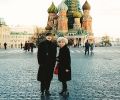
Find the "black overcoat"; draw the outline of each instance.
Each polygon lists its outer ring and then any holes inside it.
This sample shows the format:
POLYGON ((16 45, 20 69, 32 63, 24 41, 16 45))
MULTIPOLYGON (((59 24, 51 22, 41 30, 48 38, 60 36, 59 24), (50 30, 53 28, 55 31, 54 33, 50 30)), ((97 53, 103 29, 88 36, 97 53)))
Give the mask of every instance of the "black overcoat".
POLYGON ((87 41, 85 44, 85 49, 87 49, 88 50, 90 46, 90 45, 87 41))
POLYGON ((57 48, 56 44, 53 43, 53 42, 46 40, 42 42, 38 45, 38 50, 37 55, 39 67, 37 76, 37 80, 39 81, 43 81, 48 80, 46 81, 51 81, 51 80, 53 77, 53 72, 56 61, 56 56, 57 48))
POLYGON ((60 48, 58 58, 59 65, 58 70, 58 80, 62 82, 64 81, 68 81, 71 80, 71 60, 69 48, 65 45, 64 47, 60 48), (70 71, 66 72, 66 70, 67 69, 70 71))

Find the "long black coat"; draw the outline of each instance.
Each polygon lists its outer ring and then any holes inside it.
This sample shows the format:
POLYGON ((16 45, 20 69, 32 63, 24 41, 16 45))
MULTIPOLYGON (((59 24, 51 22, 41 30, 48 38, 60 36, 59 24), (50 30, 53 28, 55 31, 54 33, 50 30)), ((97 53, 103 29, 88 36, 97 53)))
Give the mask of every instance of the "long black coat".
POLYGON ((37 80, 40 81, 45 81, 43 80, 51 81, 51 80, 53 77, 53 72, 56 61, 56 58, 57 46, 53 43, 47 40, 46 40, 42 42, 38 45, 38 51, 37 55, 39 66, 37 77, 37 80))
POLYGON ((85 45, 85 49, 87 49, 88 50, 90 46, 89 42, 86 42, 85 45))
POLYGON ((58 80, 62 82, 64 81, 68 81, 71 80, 71 60, 69 48, 65 45, 64 47, 60 48, 58 58, 59 65, 58 70, 58 80), (64 71, 67 69, 70 71, 68 72, 64 71))

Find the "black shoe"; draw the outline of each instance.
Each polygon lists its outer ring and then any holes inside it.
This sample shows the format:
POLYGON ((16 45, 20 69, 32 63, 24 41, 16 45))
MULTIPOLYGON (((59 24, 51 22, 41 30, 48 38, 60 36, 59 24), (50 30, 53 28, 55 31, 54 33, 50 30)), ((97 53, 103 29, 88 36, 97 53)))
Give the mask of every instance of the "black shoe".
POLYGON ((63 90, 58 94, 63 95, 64 90, 63 92, 63 90))
POLYGON ((44 96, 44 92, 41 92, 41 96, 44 96))
POLYGON ((69 92, 67 91, 66 90, 63 94, 67 96, 69 95, 69 92))
POLYGON ((51 95, 49 91, 45 91, 45 95, 50 96, 51 95))
POLYGON ((63 93, 62 91, 60 95, 64 96, 68 96, 69 94, 69 92, 67 91, 63 91, 63 93))

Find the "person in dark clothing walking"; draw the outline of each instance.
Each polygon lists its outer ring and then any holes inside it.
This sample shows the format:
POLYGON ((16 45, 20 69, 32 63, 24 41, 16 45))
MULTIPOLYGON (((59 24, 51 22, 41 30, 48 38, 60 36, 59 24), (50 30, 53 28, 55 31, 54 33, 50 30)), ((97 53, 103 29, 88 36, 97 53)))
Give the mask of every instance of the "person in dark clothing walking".
POLYGON ((89 56, 89 51, 90 43, 88 41, 88 39, 85 44, 85 55, 86 55, 87 51, 89 56))
POLYGON ((91 55, 94 54, 93 51, 94 44, 92 43, 91 42, 90 47, 91 55))
POLYGON ((27 41, 25 41, 24 50, 27 51, 28 44, 27 41))
POLYGON ((28 40, 27 46, 27 50, 30 51, 30 42, 28 40))
POLYGON ((32 41, 30 44, 30 49, 32 53, 33 51, 34 43, 32 41))
POLYGON ((71 62, 70 51, 68 47, 67 48, 68 40, 67 39, 63 37, 59 37, 57 40, 58 44, 60 48, 59 50, 58 61, 58 79, 61 83, 62 81, 62 91, 58 94, 63 95, 68 95, 69 93, 67 89, 67 81, 70 81, 71 79, 71 62))
POLYGON ((20 46, 21 44, 21 50, 23 48, 23 44, 21 42, 20 46))
POLYGON ((4 45, 5 51, 7 48, 7 43, 5 41, 4 45))
POLYGON ((45 92, 45 95, 51 95, 49 91, 51 81, 53 77, 53 73, 56 62, 57 44, 56 46, 56 44, 52 42, 52 33, 47 33, 46 36, 46 40, 42 41, 38 46, 38 50, 37 55, 39 67, 37 76, 37 80, 41 82, 41 95, 43 96, 45 92))

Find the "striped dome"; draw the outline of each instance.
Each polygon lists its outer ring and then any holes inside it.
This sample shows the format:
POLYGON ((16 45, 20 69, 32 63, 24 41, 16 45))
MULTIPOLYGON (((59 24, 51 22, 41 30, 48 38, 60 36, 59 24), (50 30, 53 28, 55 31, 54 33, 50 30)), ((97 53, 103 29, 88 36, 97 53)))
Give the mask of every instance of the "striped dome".
POLYGON ((63 0, 58 7, 58 11, 64 10, 67 11, 68 9, 67 5, 63 2, 66 2, 63 0))

